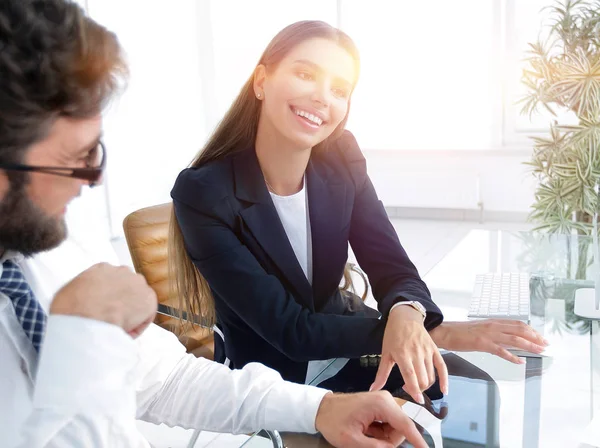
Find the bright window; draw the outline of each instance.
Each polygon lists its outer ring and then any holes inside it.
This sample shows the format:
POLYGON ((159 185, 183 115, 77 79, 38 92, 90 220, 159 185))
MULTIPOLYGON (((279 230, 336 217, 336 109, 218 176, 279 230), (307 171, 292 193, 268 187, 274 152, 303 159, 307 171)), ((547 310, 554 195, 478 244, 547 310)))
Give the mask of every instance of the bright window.
POLYGON ((488 149, 492 143, 494 91, 497 87, 493 70, 493 45, 494 33, 493 0, 432 0, 425 2, 401 2, 393 0, 375 0, 367 2, 343 1, 341 26, 356 42, 361 53, 362 65, 361 78, 354 96, 349 126, 365 148, 381 149, 488 149))

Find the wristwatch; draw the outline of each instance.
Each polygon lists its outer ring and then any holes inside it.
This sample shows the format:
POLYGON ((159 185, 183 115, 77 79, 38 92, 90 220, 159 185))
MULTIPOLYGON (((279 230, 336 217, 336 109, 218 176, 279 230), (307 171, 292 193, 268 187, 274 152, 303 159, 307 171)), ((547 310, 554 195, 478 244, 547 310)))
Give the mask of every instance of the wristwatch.
POLYGON ((412 308, 416 310, 423 316, 423 320, 425 320, 427 314, 426 311, 425 307, 420 303, 416 301, 403 301, 398 303, 394 304, 390 310, 390 313, 395 307, 403 305, 411 306, 412 308))

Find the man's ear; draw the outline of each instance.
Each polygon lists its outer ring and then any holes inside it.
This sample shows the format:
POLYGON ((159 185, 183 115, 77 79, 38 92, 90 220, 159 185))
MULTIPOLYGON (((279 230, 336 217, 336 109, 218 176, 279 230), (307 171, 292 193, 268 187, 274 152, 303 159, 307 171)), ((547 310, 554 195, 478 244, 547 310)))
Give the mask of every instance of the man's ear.
POLYGON ((7 175, 5 171, 1 170, 0 171, 0 202, 4 199, 10 188, 10 182, 7 175))

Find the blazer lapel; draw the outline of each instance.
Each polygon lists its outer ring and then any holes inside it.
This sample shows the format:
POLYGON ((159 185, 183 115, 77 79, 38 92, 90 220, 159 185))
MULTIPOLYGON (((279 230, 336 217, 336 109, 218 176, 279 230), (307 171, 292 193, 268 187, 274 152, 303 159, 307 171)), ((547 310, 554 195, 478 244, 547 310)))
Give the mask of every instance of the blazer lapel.
POLYGON ((340 280, 343 267, 347 258, 347 239, 340 233, 345 221, 346 211, 346 185, 340 180, 333 176, 328 176, 323 172, 319 172, 316 160, 311 159, 307 168, 307 182, 312 239, 313 267, 313 289, 315 305, 317 309, 328 299, 331 292, 335 290, 340 280))
POLYGON ((299 263, 288 239, 287 235, 264 182, 263 176, 253 148, 240 153, 234 160, 235 192, 238 199, 252 204, 240 212, 245 223, 252 233, 254 237, 287 279, 293 286, 302 304, 313 310, 312 289, 299 263))

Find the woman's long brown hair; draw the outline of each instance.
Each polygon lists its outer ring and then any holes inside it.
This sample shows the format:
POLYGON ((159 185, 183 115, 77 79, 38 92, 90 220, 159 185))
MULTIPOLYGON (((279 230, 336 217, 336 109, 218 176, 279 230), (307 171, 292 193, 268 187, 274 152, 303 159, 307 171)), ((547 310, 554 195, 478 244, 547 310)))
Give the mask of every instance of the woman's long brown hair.
MULTIPOLYGON (((215 312, 214 299, 209 285, 196 268, 188 255, 180 227, 173 208, 170 221, 168 244, 169 282, 170 297, 179 297, 179 310, 186 312, 188 316, 201 316, 208 327, 215 323, 215 312)), ((222 158, 228 155, 251 147, 255 144, 261 107, 261 102, 255 96, 253 88, 254 73, 248 80, 204 147, 189 166, 195 168, 222 158)), ((309 39, 320 38, 331 40, 347 51, 355 60, 357 76, 359 69, 359 60, 358 51, 352 40, 343 32, 322 21, 301 21, 288 26, 278 33, 269 44, 260 58, 258 65, 263 64, 268 71, 275 69, 278 63, 297 45, 309 39)), ((329 145, 339 137, 344 129, 348 115, 344 119, 330 137, 313 148, 314 151, 325 151, 329 145)), ((350 274, 353 269, 347 264, 344 274, 344 289, 353 291, 350 274)), ((363 300, 368 292, 366 287, 363 300)))

